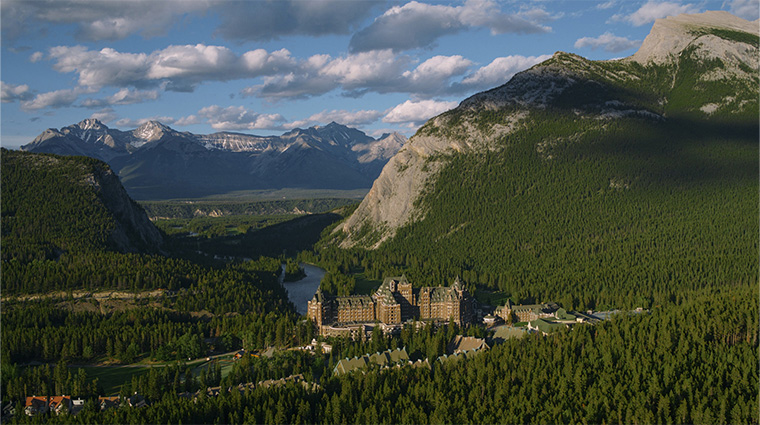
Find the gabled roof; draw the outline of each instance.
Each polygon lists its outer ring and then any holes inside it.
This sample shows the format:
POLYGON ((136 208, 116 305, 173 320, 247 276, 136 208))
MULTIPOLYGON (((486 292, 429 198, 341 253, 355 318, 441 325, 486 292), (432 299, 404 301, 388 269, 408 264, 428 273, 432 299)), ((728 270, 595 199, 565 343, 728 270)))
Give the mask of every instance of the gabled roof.
POLYGON ((339 308, 367 308, 374 307, 374 302, 370 296, 362 295, 352 295, 350 296, 339 297, 335 299, 339 308))
POLYGON ((404 347, 396 350, 389 350, 359 357, 354 357, 352 360, 347 358, 339 361, 334 368, 334 373, 338 374, 347 373, 364 367, 369 364, 376 364, 381 367, 387 367, 396 364, 403 364, 409 361, 409 357, 404 347))
POLYGON ((485 339, 458 335, 448 344, 447 351, 450 353, 455 353, 483 349, 490 349, 489 345, 486 343, 485 339))

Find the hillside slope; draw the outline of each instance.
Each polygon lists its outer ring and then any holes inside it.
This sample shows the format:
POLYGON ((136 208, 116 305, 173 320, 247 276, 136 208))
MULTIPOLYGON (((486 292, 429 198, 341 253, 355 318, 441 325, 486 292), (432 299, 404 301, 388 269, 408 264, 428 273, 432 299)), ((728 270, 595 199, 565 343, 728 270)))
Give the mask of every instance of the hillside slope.
POLYGON ((86 251, 106 249, 123 252, 158 252, 163 241, 162 235, 149 220, 143 209, 128 197, 118 178, 106 164, 97 160, 81 157, 66 157, 10 151, 2 149, 2 222, 3 260, 14 258, 22 262, 33 259, 54 258, 66 251, 86 251))
POLYGON ((428 121, 388 164, 356 212, 338 228, 331 240, 344 248, 363 247, 377 250, 366 254, 370 270, 405 269, 412 280, 428 281, 459 274, 471 282, 502 289, 523 298, 568 296, 567 305, 585 305, 639 295, 667 297, 678 289, 756 279, 758 176, 758 37, 756 25, 721 11, 658 20, 637 54, 624 60, 597 62, 559 51, 549 60, 513 77, 507 84, 464 100, 457 108, 428 121))

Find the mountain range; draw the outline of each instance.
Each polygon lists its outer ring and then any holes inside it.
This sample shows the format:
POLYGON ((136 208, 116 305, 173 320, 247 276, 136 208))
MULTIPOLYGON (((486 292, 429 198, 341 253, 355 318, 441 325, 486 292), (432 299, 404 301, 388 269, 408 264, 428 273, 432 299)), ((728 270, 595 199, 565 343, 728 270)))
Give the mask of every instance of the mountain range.
POLYGON ((87 156, 105 161, 116 171, 130 195, 136 199, 165 199, 185 197, 196 197, 242 190, 295 188, 308 189, 334 189, 343 190, 369 188, 386 163, 406 142, 406 137, 397 133, 385 134, 376 140, 359 130, 335 123, 303 129, 295 129, 280 136, 262 136, 225 132, 203 135, 177 131, 157 121, 150 121, 131 131, 112 129, 96 119, 86 119, 78 123, 59 129, 48 129, 20 150, 29 152, 87 156))

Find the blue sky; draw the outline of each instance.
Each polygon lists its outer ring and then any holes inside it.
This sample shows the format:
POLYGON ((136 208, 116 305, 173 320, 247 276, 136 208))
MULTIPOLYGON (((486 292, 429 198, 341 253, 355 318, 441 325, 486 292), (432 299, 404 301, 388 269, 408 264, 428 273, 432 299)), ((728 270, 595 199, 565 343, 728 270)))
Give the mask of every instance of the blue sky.
POLYGON ((427 119, 453 107, 469 95, 501 85, 515 74, 559 51, 573 52, 591 59, 611 59, 632 55, 647 35, 655 19, 681 13, 726 10, 751 21, 758 18, 758 0, 692 1, 514 1, 470 0, 457 2, 312 0, 248 1, 208 0, 122 1, 4 0, 0 5, 2 40, 0 75, 2 86, 0 145, 15 149, 48 128, 60 128, 94 116, 113 129, 130 130, 153 118, 178 130, 206 134, 222 130, 267 135, 334 121, 358 128, 374 136, 394 130, 410 136, 427 119))

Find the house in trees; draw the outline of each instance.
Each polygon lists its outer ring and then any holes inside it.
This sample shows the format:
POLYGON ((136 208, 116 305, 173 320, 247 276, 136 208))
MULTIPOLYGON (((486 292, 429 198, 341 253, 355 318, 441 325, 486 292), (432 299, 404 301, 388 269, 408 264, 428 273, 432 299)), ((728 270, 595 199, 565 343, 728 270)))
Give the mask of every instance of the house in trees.
POLYGON ((334 368, 333 372, 337 375, 348 373, 357 370, 373 365, 382 369, 394 366, 401 366, 411 363, 405 348, 393 350, 388 350, 381 353, 369 354, 359 357, 355 357, 351 359, 346 358, 339 361, 334 368))
POLYGON ((308 305, 307 316, 314 321, 321 335, 340 335, 365 336, 376 322, 386 332, 398 332, 405 321, 417 319, 434 322, 446 322, 451 321, 459 325, 471 323, 474 315, 471 297, 458 278, 450 287, 424 287, 416 291, 405 276, 386 278, 374 294, 370 296, 355 295, 342 297, 330 297, 318 290, 308 305))
POLYGON ((522 322, 528 322, 536 320, 540 318, 553 317, 559 306, 552 302, 540 304, 522 305, 515 305, 509 299, 505 305, 497 307, 495 314, 500 317, 506 322, 509 323, 513 321, 522 322))
POLYGON ((485 339, 467 336, 457 335, 447 346, 447 352, 451 354, 456 354, 468 351, 486 350, 490 348, 485 339))
POLYGON ((98 396, 98 404, 101 411, 104 411, 113 408, 118 408, 121 403, 121 396, 98 396))
POLYGON ((36 396, 26 397, 25 407, 24 411, 26 415, 31 416, 42 413, 46 413, 50 411, 59 414, 65 410, 66 411, 70 412, 72 407, 72 401, 70 396, 67 396, 36 396))

